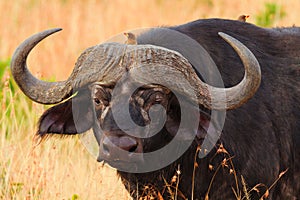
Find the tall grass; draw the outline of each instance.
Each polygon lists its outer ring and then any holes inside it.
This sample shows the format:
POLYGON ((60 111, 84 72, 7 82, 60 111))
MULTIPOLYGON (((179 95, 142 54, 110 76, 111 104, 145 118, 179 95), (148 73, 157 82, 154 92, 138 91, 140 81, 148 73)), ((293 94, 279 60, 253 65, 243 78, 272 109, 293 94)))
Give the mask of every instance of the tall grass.
MULTIPOLYGON (((0 125, 0 199, 129 199, 128 194, 116 176, 114 170, 108 167, 99 165, 93 157, 89 155, 76 137, 62 140, 50 140, 36 147, 32 139, 36 129, 36 124, 45 107, 32 102, 25 97, 14 83, 8 70, 9 60, 18 44, 34 33, 54 27, 62 27, 64 30, 41 43, 30 55, 28 63, 33 73, 43 78, 49 79, 53 77, 57 80, 65 79, 71 71, 78 56, 85 48, 102 42, 115 34, 138 27, 147 27, 159 25, 175 25, 200 18, 219 17, 235 19, 242 14, 250 15, 249 22, 255 22, 255 17, 261 13, 267 0, 244 1, 238 0, 184 0, 180 1, 166 0, 140 1, 118 0, 111 1, 81 0, 76 1, 66 0, 41 1, 37 0, 19 0, 17 1, 0 1, 1 16, 0 21, 1 27, 0 34, 0 125)), ((274 25, 297 25, 299 17, 300 1, 296 0, 274 2, 286 11, 285 17, 277 21, 274 25)))
MULTIPOLYGON (((256 23, 256 16, 261 14, 265 9, 265 4, 271 0, 255 0, 251 1, 233 0, 183 0, 179 1, 167 0, 155 0, 151 1, 143 0, 139 1, 135 0, 116 0, 112 1, 104 0, 79 0, 75 1, 65 0, 54 0, 50 1, 32 0, 19 0, 14 2, 8 1, 0 1, 0 6, 1 12, 0 23, 2 27, 0 30, 0 60, 6 58, 10 58, 16 46, 27 37, 37 32, 54 27, 62 27, 64 30, 41 43, 31 54, 29 58, 29 63, 34 73, 39 73, 43 77, 56 77, 57 80, 65 79, 70 73, 78 56, 85 48, 102 42, 114 35, 129 29, 133 29, 139 27, 150 27, 160 25, 174 25, 183 23, 201 18, 218 17, 233 19, 237 19, 238 15, 245 14, 250 15, 249 22, 256 23)), ((273 0, 274 3, 287 12, 285 17, 272 24, 275 26, 290 26, 294 24, 299 25, 299 17, 300 1, 296 0, 282 1, 284 0, 273 0)))
POLYGON ((1 148, 0 159, 0 199, 103 199, 128 199, 128 195, 120 182, 115 175, 115 171, 105 166, 98 164, 92 156, 91 157, 81 144, 79 139, 75 137, 61 141, 56 139, 45 142, 39 146, 35 146, 33 139, 34 132, 36 131, 36 124, 45 107, 32 102, 23 95, 11 78, 9 71, 5 68, 1 68, 3 72, 2 79, 0 83, 1 92, 0 127, 0 144, 1 148))

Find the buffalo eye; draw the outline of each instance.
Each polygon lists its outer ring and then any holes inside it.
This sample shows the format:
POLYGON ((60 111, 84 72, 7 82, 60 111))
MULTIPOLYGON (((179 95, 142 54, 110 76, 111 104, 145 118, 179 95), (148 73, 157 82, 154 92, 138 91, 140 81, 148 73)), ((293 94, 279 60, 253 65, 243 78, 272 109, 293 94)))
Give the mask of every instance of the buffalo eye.
POLYGON ((110 88, 108 88, 98 85, 94 85, 92 94, 93 92, 92 98, 94 102, 95 106, 102 109, 102 105, 103 106, 105 107, 109 105, 110 100, 111 96, 110 91, 111 93, 110 88))
POLYGON ((94 98, 94 101, 97 106, 98 106, 102 103, 101 102, 98 98, 94 98))

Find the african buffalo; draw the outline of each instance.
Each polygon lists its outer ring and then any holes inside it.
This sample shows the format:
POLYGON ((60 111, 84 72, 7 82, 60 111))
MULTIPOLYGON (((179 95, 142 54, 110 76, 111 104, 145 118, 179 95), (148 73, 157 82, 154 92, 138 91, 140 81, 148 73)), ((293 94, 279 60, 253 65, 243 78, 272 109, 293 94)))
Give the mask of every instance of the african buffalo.
POLYGON ((44 38, 61 29, 54 29, 41 32, 29 38, 18 47, 12 59, 11 68, 15 80, 21 89, 31 100, 43 104, 58 104, 44 112, 40 119, 37 134, 42 138, 55 134, 71 135, 85 132, 92 129, 99 146, 98 160, 117 168, 122 181, 133 198, 146 196, 161 199, 167 199, 175 196, 179 199, 235 199, 239 196, 255 199, 262 197, 272 199, 300 199, 300 41, 300 27, 266 29, 244 22, 219 19, 204 19, 177 26, 151 29, 136 36, 137 44, 105 43, 87 49, 80 56, 71 75, 65 82, 45 82, 37 79, 27 70, 26 61, 29 52, 44 38), (190 41, 194 41, 194 45, 201 45, 208 54, 199 55, 205 60, 210 55, 207 63, 215 62, 226 89, 213 81, 216 73, 210 69, 210 64, 202 66, 200 73, 193 59, 198 59, 191 45, 185 45, 190 41), (157 151, 172 143, 176 142, 169 152, 161 152, 149 160, 145 154, 157 151), (211 149, 203 148, 204 143, 211 140, 215 135, 217 139, 211 149), (122 129, 117 118, 126 123, 128 119, 135 122, 122 129), (153 135, 146 137, 157 126, 162 126, 153 135), (218 119, 227 109, 225 121, 218 119), (124 105, 128 113, 121 111, 120 105, 124 105), (183 122, 189 124, 181 129, 183 122), (213 112, 219 113, 214 119, 213 112), (147 169, 151 164, 155 169, 147 169), (206 70, 206 76, 201 73, 206 70), (128 88, 133 88, 132 94, 128 88), (165 165, 158 166, 166 161, 165 165), (169 158, 174 159, 168 163, 169 158), (127 97, 122 101, 123 96, 127 97))

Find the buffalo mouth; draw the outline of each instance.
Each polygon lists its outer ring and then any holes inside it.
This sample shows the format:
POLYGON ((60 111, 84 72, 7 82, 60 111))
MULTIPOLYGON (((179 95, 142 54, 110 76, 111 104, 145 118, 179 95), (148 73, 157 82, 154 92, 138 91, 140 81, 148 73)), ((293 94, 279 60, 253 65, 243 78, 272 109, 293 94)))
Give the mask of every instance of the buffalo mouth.
MULTIPOLYGON (((214 138, 219 136, 219 133, 217 124, 213 118, 211 118, 210 113, 201 111, 198 120, 198 125, 190 127, 188 123, 186 126, 179 127, 180 122, 174 121, 175 125, 173 127, 171 122, 167 120, 165 126, 156 134, 148 138, 143 138, 135 137, 126 133, 119 129, 117 130, 109 130, 103 131, 98 141, 99 149, 97 161, 109 164, 112 167, 122 171, 128 171, 128 169, 135 171, 146 168, 154 162, 158 164, 152 164, 156 167, 165 160, 168 160, 172 153, 172 156, 177 155, 178 157, 171 159, 174 161, 178 159, 187 149, 183 149, 196 145, 202 147, 202 144, 206 142, 209 146, 214 144, 214 138), (164 148, 172 143, 176 143, 171 151, 164 151, 164 148), (154 157, 149 158, 148 154, 156 155, 154 157), (161 151, 160 155, 155 153, 161 151), (166 126, 171 123, 170 127, 166 126)), ((190 117, 188 121, 193 120, 193 116, 190 112, 190 117)), ((195 109, 194 112, 200 112, 195 109)))
POLYGON ((133 137, 129 135, 126 135, 119 131, 115 131, 113 132, 107 132, 102 135, 99 147, 99 154, 97 160, 99 162, 103 161, 114 167, 118 168, 118 167, 122 166, 122 163, 127 165, 129 163, 142 163, 143 161, 143 157, 142 153, 143 153, 142 143, 140 139, 138 138, 133 137))

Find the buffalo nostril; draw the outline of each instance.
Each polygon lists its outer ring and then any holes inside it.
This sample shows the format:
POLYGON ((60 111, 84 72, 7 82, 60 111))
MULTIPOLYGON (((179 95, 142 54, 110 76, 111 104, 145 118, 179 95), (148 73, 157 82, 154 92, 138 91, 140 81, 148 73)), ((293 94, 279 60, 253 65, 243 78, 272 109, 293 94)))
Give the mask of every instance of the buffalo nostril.
POLYGON ((131 152, 135 152, 137 148, 137 145, 132 146, 128 151, 131 152))
POLYGON ((99 155, 97 160, 100 162, 103 160, 109 162, 118 162, 122 161, 139 162, 143 161, 142 148, 140 140, 127 135, 115 136, 110 136, 104 136, 100 145, 99 150, 99 155))
POLYGON ((120 152, 119 151, 120 149, 131 153, 136 152, 138 148, 138 143, 136 139, 128 136, 120 136, 122 137, 116 136, 112 136, 108 137, 105 137, 102 142, 102 146, 101 151, 102 149, 102 154, 107 157, 114 156, 119 156, 120 152))
POLYGON ((126 151, 131 152, 131 153, 136 151, 136 150, 138 146, 138 141, 137 143, 136 139, 126 136, 122 136, 124 137, 120 137, 119 142, 119 147, 126 151))

